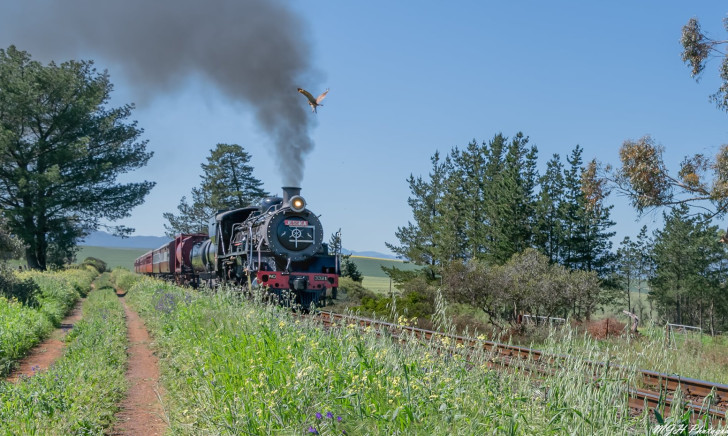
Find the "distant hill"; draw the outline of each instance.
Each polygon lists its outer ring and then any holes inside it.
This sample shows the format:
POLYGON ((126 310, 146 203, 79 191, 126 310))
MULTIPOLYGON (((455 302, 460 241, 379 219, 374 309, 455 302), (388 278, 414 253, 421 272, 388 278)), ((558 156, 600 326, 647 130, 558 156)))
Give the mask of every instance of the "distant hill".
MULTIPOLYGON (((132 236, 125 238, 118 237, 103 231, 95 231, 88 236, 78 245, 85 246, 103 247, 126 248, 151 249, 158 248, 171 241, 168 237, 148 236, 132 236)), ((396 259, 395 256, 374 251, 352 251, 344 248, 342 254, 350 254, 358 256, 388 259, 396 259)))
POLYGON ((365 257, 370 257, 388 259, 393 259, 393 260, 397 259, 396 256, 390 254, 386 254, 374 251, 355 251, 347 250, 346 248, 342 248, 342 253, 346 255, 351 255, 365 257))
POLYGON ((131 236, 124 239, 102 231, 95 231, 88 236, 78 245, 87 246, 105 247, 126 248, 151 249, 160 247, 166 243, 170 242, 170 239, 166 237, 150 236, 131 236))

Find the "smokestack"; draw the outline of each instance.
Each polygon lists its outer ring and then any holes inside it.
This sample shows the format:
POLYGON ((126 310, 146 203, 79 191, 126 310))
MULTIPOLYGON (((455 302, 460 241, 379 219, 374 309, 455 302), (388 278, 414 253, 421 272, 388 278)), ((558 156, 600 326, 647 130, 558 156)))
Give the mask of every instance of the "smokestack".
POLYGON ((191 80, 202 80, 241 107, 250 107, 257 124, 275 146, 270 148, 277 158, 283 184, 301 186, 304 158, 314 147, 310 134, 315 118, 297 90, 300 85, 314 90, 319 82, 312 60, 312 49, 308 36, 312 33, 284 0, 137 0, 115 1, 83 0, 46 1, 36 0, 4 0, 0 16, 0 46, 16 45, 18 49, 27 51, 36 59, 62 61, 72 58, 78 59, 101 58, 116 75, 120 70, 134 86, 134 93, 141 102, 187 86, 191 80))
POLYGON ((283 193, 283 205, 285 205, 289 203, 289 202, 292 197, 300 195, 301 188, 297 187, 282 187, 283 193))

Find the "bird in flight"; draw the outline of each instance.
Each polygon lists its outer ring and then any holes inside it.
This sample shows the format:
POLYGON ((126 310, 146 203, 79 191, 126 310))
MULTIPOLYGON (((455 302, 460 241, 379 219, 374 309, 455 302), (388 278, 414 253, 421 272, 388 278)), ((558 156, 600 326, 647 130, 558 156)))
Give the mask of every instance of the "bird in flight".
POLYGON ((312 112, 317 112, 317 106, 322 106, 321 102, 325 97, 330 89, 327 89, 315 99, 312 94, 307 91, 301 88, 297 88, 298 92, 302 94, 307 98, 308 102, 312 109, 312 112))

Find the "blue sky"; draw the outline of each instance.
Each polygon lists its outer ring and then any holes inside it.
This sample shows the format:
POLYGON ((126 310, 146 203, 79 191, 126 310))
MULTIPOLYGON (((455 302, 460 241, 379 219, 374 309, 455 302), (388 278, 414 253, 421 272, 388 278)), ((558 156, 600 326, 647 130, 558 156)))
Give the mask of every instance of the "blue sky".
MULTIPOLYGON (((345 248, 386 252, 385 242, 397 242, 393 233, 412 218, 407 204, 409 175, 426 175, 430 169, 430 157, 437 149, 443 154, 474 139, 483 141, 502 131, 507 137, 523 131, 538 148, 541 170, 554 152, 565 158, 577 143, 584 149, 583 158, 617 165, 621 142, 648 134, 665 147, 667 165, 674 170, 685 155, 698 152, 713 155, 728 139, 728 116, 707 100, 718 87, 717 60, 711 61, 698 84, 680 59, 680 30, 690 17, 698 17, 704 30, 719 40, 727 37, 720 24, 728 11, 725 2, 563 2, 389 1, 343 2, 310 0, 284 3, 303 23, 303 30, 312 44, 312 60, 321 77, 317 82, 299 84, 315 93, 331 88, 319 112, 311 135, 316 147, 306 158, 302 193, 312 210, 320 214, 327 236, 342 227, 345 248)), ((200 164, 217 142, 238 143, 253 155, 255 174, 271 193, 280 193, 281 180, 270 140, 256 124, 247 104, 233 101, 203 78, 187 77, 170 90, 145 99, 114 58, 106 58, 104 53, 58 48, 47 54, 43 46, 5 28, 0 31, 0 47, 14 44, 40 60, 77 58, 94 59, 99 67, 108 69, 115 87, 111 104, 138 102, 134 115, 155 155, 147 167, 126 176, 126 180, 151 179, 158 183, 145 202, 121 223, 136 228, 138 235, 163 235, 162 212, 175 211, 180 198, 199 184, 200 164)), ((626 200, 613 194, 616 241, 635 234, 642 225, 659 226, 659 213, 639 218, 626 200)), ((24 1, 11 1, 18 16, 32 12, 24 1)))

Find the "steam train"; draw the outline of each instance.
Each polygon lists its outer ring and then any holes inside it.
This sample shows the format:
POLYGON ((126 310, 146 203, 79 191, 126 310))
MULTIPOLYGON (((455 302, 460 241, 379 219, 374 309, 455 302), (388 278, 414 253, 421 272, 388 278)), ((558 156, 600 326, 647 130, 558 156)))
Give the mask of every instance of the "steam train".
POLYGON ((261 200, 259 204, 217 213, 211 221, 209 227, 209 235, 199 234, 181 234, 167 244, 146 253, 135 260, 134 267, 137 273, 155 276, 194 286, 206 285, 212 287, 222 283, 230 283, 253 289, 261 287, 282 299, 289 297, 289 302, 308 307, 312 304, 320 305, 328 298, 336 298, 340 273, 339 253, 330 254, 327 244, 323 243, 323 228, 317 216, 306 207, 306 202, 300 195, 300 188, 283 187, 283 197, 268 197, 261 200))

